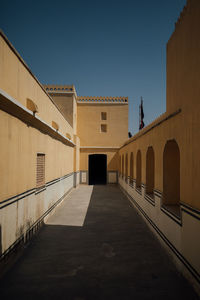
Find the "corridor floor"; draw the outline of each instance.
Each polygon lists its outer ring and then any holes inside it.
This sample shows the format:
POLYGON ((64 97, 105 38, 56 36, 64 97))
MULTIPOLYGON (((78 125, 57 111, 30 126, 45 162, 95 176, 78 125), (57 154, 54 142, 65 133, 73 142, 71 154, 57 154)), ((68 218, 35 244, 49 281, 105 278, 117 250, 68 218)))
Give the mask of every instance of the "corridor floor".
POLYGON ((67 197, 55 213, 42 228, 37 236, 33 238, 30 244, 25 250, 23 255, 2 279, 0 286, 0 299, 51 299, 82 300, 127 300, 132 299, 137 300, 150 299, 154 300, 191 299, 199 299, 189 284, 179 273, 162 247, 141 217, 126 197, 117 186, 81 186, 67 197), (79 222, 73 221, 81 215, 79 222), (79 204, 74 205, 77 200, 79 204), (85 217, 83 211, 87 212, 85 217))

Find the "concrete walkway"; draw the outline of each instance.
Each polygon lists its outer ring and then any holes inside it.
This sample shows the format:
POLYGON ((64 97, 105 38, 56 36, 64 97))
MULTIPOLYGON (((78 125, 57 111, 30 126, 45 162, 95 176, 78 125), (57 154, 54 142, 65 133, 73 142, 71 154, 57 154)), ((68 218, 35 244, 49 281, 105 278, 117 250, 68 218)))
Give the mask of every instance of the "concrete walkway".
POLYGON ((77 226, 83 226, 88 208, 90 202, 93 189, 93 186, 81 186, 81 187, 73 191, 62 204, 48 220, 45 224, 52 225, 58 225, 77 226))
POLYGON ((137 212, 117 186, 82 186, 70 194, 57 210, 54 216, 50 217, 47 223, 33 240, 22 256, 9 272, 3 278, 0 285, 0 299, 49 299, 82 300, 144 300, 148 299, 157 300, 171 300, 175 299, 188 300, 199 299, 187 282, 178 272, 161 246, 137 212))

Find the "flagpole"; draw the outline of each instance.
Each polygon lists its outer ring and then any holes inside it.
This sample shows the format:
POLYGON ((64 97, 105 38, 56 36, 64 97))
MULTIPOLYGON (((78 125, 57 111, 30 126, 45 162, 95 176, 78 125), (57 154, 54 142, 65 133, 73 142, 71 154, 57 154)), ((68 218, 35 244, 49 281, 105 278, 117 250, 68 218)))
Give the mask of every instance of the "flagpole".
POLYGON ((140 130, 144 127, 143 118, 144 118, 143 111, 143 99, 141 95, 141 102, 139 106, 139 130, 140 130))

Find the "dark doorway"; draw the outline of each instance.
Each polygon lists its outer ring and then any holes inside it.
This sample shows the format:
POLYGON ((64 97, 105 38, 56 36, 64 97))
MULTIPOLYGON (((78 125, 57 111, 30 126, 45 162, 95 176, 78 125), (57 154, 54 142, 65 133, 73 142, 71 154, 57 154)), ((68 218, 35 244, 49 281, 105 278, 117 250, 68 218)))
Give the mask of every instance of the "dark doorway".
POLYGON ((90 185, 101 184, 106 184, 107 180, 107 155, 103 154, 92 154, 94 155, 89 155, 89 183, 90 185))

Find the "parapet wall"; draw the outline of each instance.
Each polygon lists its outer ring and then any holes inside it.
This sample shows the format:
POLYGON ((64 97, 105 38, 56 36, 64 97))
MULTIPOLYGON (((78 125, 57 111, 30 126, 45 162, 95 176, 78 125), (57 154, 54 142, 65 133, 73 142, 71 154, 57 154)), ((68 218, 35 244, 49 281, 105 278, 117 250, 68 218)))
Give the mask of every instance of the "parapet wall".
POLYGON ((83 96, 85 97, 80 96, 78 97, 77 98, 77 103, 95 103, 111 104, 128 104, 128 97, 95 97, 83 96))
POLYGON ((44 88, 46 91, 51 97, 53 101, 60 110, 65 118, 73 129, 74 129, 74 134, 76 134, 76 98, 77 96, 76 91, 74 85, 57 85, 51 84, 53 85, 44 85, 44 88))
POLYGON ((49 93, 51 94, 52 93, 74 93, 76 94, 75 86, 73 85, 60 85, 50 84, 46 84, 48 85, 43 85, 45 90, 49 93))

